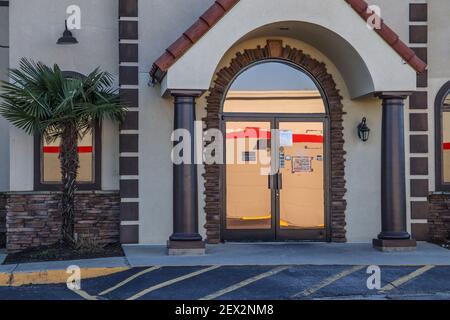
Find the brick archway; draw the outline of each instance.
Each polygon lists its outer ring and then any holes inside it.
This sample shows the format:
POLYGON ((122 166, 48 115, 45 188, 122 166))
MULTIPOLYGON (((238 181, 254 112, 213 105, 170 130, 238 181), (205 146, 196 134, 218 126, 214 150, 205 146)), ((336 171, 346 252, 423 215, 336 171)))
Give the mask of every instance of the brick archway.
MULTIPOLYGON (((344 139, 343 132, 343 109, 342 98, 331 75, 327 71, 326 65, 314 59, 300 50, 283 45, 280 41, 268 41, 267 46, 253 49, 247 49, 242 52, 237 53, 228 66, 217 72, 216 77, 207 97, 207 115, 204 119, 207 129, 221 129, 221 115, 223 102, 229 87, 238 75, 254 63, 260 62, 271 59, 276 59, 294 64, 310 73, 321 87, 326 97, 328 103, 330 122, 330 162, 331 167, 330 174, 330 190, 329 203, 331 231, 331 241, 336 242, 346 242, 346 230, 345 213, 347 204, 344 198, 346 192, 344 139)), ((208 243, 219 243, 221 239, 221 230, 223 194, 222 189, 223 175, 220 164, 205 165, 204 184, 206 223, 205 225, 208 243)))

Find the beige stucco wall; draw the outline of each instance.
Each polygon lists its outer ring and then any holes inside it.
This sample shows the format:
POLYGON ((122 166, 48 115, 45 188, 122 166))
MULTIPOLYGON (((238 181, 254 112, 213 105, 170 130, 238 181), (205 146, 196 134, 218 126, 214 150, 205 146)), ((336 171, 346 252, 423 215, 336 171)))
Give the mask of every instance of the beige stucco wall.
POLYGON ((413 2, 424 2, 426 1, 408 0, 367 0, 369 5, 375 5, 379 7, 381 11, 381 16, 386 23, 394 30, 405 43, 408 43, 409 37, 409 4, 413 2))
MULTIPOLYGON (((173 126, 173 108, 171 99, 160 98, 160 87, 151 88, 147 85, 149 78, 148 73, 154 60, 208 8, 212 0, 153 0, 139 2, 140 106, 140 144, 139 148, 140 164, 140 243, 165 243, 172 231, 172 165, 170 159, 171 144, 170 137, 173 126)), ((58 63, 65 69, 86 73, 98 65, 114 74, 118 74, 117 0, 34 0, 32 6, 30 0, 14 0, 11 4, 11 49, 10 53, 11 65, 16 66, 20 57, 28 57, 48 63, 58 63), (79 4, 82 10, 82 29, 73 32, 81 43, 75 46, 56 46, 56 40, 61 36, 66 7, 70 4, 79 4)), ((344 97, 344 107, 347 114, 344 122, 347 157, 346 173, 348 190, 347 228, 349 242, 368 242, 380 232, 380 183, 381 113, 380 102, 373 98, 351 100, 345 83, 335 64, 322 53, 301 41, 284 39, 289 43, 303 49, 317 59, 326 63, 344 97), (356 126, 363 116, 367 117, 372 130, 370 139, 366 144, 359 141, 356 134, 356 126)), ((429 65, 430 70, 429 105, 433 108, 435 95, 442 85, 450 79, 450 44, 450 35, 446 13, 450 12, 450 2, 446 0, 428 0, 430 16, 429 65)), ((33 146, 32 139, 16 129, 11 129, 9 138, 11 171, 10 190, 33 190, 33 146)), ((118 165, 118 127, 108 123, 103 128, 103 189, 117 189, 119 180, 118 165)), ((371 4, 380 4, 383 18, 404 40, 408 42, 408 0, 369 0, 371 4)), ((203 208, 203 168, 199 165, 199 225, 203 234, 204 215, 203 208)), ((244 43, 227 53, 220 65, 227 63, 236 50, 259 43, 264 44, 265 38, 244 43)), ((0 156, 0 189, 5 180, 1 170, 5 171, 5 157, 2 149, 0 156)), ((199 119, 205 115, 205 101, 203 96, 198 102, 197 115, 199 119)), ((0 145, 7 145, 3 140, 6 126, 0 122, 0 145)), ((430 154, 434 155, 434 136, 430 133, 430 154)), ((434 164, 433 157, 430 157, 430 173, 433 180, 434 164)), ((429 113, 430 128, 434 127, 433 111, 429 113)), ((217 64, 210 67, 217 70, 217 64)), ((357 27, 349 25, 349 29, 357 27)))
MULTIPOLYGON (((380 184, 381 116, 380 102, 373 98, 351 100, 345 83, 334 64, 321 53, 304 43, 291 40, 292 44, 303 49, 314 57, 327 63, 343 95, 345 108, 347 114, 345 118, 345 133, 347 157, 347 166, 346 171, 348 192, 346 197, 348 202, 347 219, 348 241, 353 242, 369 242, 381 231, 380 184), (367 143, 363 143, 357 138, 356 127, 363 116, 367 117, 372 130, 371 138, 367 143)), ((140 41, 140 55, 150 58, 140 63, 141 83, 141 110, 140 124, 142 132, 158 132, 160 136, 169 136, 173 125, 172 103, 170 99, 158 99, 158 88, 149 88, 144 85, 148 79, 147 73, 152 63, 171 42, 177 38, 209 5, 211 1, 183 1, 187 4, 180 7, 178 0, 170 3, 154 2, 141 3, 140 38, 151 38, 152 42, 140 41), (167 20, 168 10, 171 18, 167 20), (177 20, 177 24, 170 23, 177 20)), ((140 140, 141 169, 140 167, 141 194, 140 243, 164 243, 172 231, 172 184, 171 180, 172 168, 169 161, 171 145, 170 140, 157 139, 151 134, 140 140)), ((390 4, 390 11, 386 14, 385 19, 394 21, 398 20, 399 33, 403 39, 407 39, 408 30, 404 23, 408 18, 408 4, 406 0, 390 4), (399 14, 403 15, 401 19, 397 19, 399 14)), ((202 168, 199 166, 199 207, 200 229, 204 234, 203 187, 202 168)), ((257 43, 265 45, 265 38, 240 45, 226 54, 220 66, 225 65, 237 49, 243 49, 247 45, 252 47, 257 43)), ((205 113, 205 104, 202 97, 197 106, 197 118, 200 119, 205 113)), ((378 1, 382 7, 387 7, 389 1, 378 1)), ((185 72, 186 77, 190 72, 185 72)))
MULTIPOLYGON (((30 6, 30 1, 24 0, 15 0, 10 3, 10 30, 10 59, 11 67, 17 67, 20 58, 25 57, 51 65, 57 62, 63 70, 75 71, 86 74, 98 67, 118 76, 118 25, 117 20, 118 0, 98 0, 94 1, 84 0, 34 0, 30 6), (56 45, 57 39, 62 35, 67 6, 75 4, 80 6, 82 15, 81 30, 75 30, 74 34, 80 44, 65 46, 56 45)), ((28 191, 33 189, 33 138, 18 129, 10 128, 10 139, 11 152, 10 161, 10 191, 28 191)), ((117 190, 119 186, 118 151, 119 151, 118 140, 119 134, 117 125, 105 122, 103 126, 103 142, 102 189, 107 190, 117 190)))
POLYGON ((184 89, 190 85, 194 89, 208 89, 209 80, 213 75, 213 65, 217 65, 226 50, 243 39, 247 38, 249 33, 260 33, 261 28, 268 28, 269 24, 273 26, 271 32, 280 34, 280 27, 287 23, 290 29, 295 31, 295 35, 290 36, 312 44, 333 59, 347 83, 351 84, 348 89, 351 97, 359 97, 378 91, 409 91, 415 89, 415 72, 399 55, 395 53, 389 45, 374 32, 367 28, 366 24, 354 10, 345 1, 326 0, 318 1, 306 0, 300 2, 296 0, 284 0, 281 5, 277 2, 269 0, 242 0, 202 38, 169 69, 162 91, 166 89, 184 89), (189 77, 194 71, 197 77, 189 77), (389 69, 389 73, 384 72, 389 69))
MULTIPOLYGON (((0 117, 0 191, 5 191, 9 190, 9 124, 4 118, 0 117)), ((0 7, 0 45, 4 46, 8 46, 9 42, 9 7, 0 7)), ((6 48, 0 48, 0 80, 7 80, 7 69, 9 65, 9 50, 6 48)))
MULTIPOLYGON (((341 75, 332 61, 328 59, 325 55, 309 45, 300 41, 292 39, 281 38, 284 43, 296 48, 302 49, 305 53, 309 54, 319 61, 323 61, 327 66, 328 72, 332 75, 343 97, 344 111, 348 113, 344 118, 344 136, 346 143, 344 148, 347 153, 346 162, 347 193, 346 198, 348 203, 347 216, 347 236, 349 242, 369 242, 381 231, 381 209, 380 205, 381 197, 381 181, 380 177, 381 171, 381 104, 378 99, 370 97, 356 100, 351 99, 345 83, 341 75), (369 120, 368 124, 372 130, 371 139, 365 143, 361 142, 357 137, 356 128, 364 115, 369 120)), ((266 38, 248 40, 228 51, 217 70, 227 65, 236 53, 247 48, 254 48, 258 45, 265 46, 266 38)))
MULTIPOLYGON (((347 157, 347 185, 349 190, 347 194, 348 208, 347 214, 348 228, 348 239, 352 242, 368 242, 380 232, 380 161, 381 113, 380 102, 376 99, 370 98, 351 100, 343 79, 332 62, 320 52, 308 45, 299 41, 288 39, 284 39, 286 43, 301 49, 310 54, 320 61, 324 61, 333 75, 344 98, 344 103, 347 114, 345 118, 345 133, 347 157), (356 127, 363 116, 367 117, 372 130, 372 138, 365 144, 358 140, 356 133, 356 127)), ((140 239, 141 243, 164 243, 172 231, 172 166, 170 162, 171 143, 169 139, 173 124, 172 103, 170 99, 160 99, 158 88, 149 88, 143 85, 148 78, 147 74, 148 68, 141 72, 141 96, 140 123, 142 132, 146 132, 145 139, 140 139, 140 154, 141 158, 140 177, 140 195, 141 207, 140 226, 141 232, 140 239)), ((234 56, 235 52, 247 47, 252 48, 259 44, 264 46, 266 39, 262 38, 242 43, 228 52, 217 69, 225 65, 234 56)), ((199 166, 199 191, 200 221, 199 226, 203 234, 204 215, 203 206, 203 179, 201 175, 203 169, 199 166)), ((205 113, 205 103, 203 98, 198 101, 197 118, 200 119, 205 113)))
MULTIPOLYGON (((429 180, 429 188, 430 192, 435 191, 435 133, 435 101, 437 94, 444 84, 450 80, 450 65, 449 61, 450 53, 450 26, 448 20, 448 14, 450 11, 450 1, 446 0, 403 0, 399 1, 381 0, 368 0, 372 4, 377 4, 381 7, 383 17, 390 26, 407 42, 409 37, 409 3, 428 3, 428 22, 413 22, 412 25, 428 25, 428 44, 410 44, 414 47, 428 47, 428 87, 420 90, 428 91, 428 110, 405 110, 405 122, 406 134, 409 135, 409 113, 428 113, 428 132, 412 133, 415 134, 428 134, 429 153, 425 154, 415 155, 409 153, 409 139, 406 139, 406 145, 407 157, 412 156, 428 156, 429 162, 429 175, 417 177, 429 180)), ((409 179, 417 178, 409 175, 409 161, 406 162, 407 176, 407 195, 410 192, 409 179)), ((410 198, 407 200, 418 201, 426 201, 426 198, 410 198)), ((411 222, 410 213, 410 207, 408 204, 408 218, 411 222)))
MULTIPOLYGON (((375 5, 379 6, 381 16, 384 20, 399 36, 407 45, 409 42, 409 4, 415 2, 425 2, 420 0, 399 0, 395 1, 385 0, 368 0, 367 2, 371 5, 375 5)), ((411 208, 409 204, 411 200, 410 196, 410 163, 409 159, 410 155, 409 150, 410 150, 409 141, 409 116, 410 112, 409 107, 409 102, 408 99, 405 103, 404 115, 405 123, 404 121, 405 135, 405 161, 406 177, 405 182, 407 202, 407 228, 410 233, 411 231, 411 208)))
MULTIPOLYGON (((448 14, 450 11, 450 1, 444 0, 432 0, 428 1, 429 13, 429 45, 428 55, 429 65, 429 83, 428 94, 429 116, 429 125, 430 131, 429 142, 431 155, 435 155, 435 115, 434 110, 436 97, 439 91, 446 82, 450 81, 450 24, 448 18, 448 14)), ((435 192, 435 167, 434 158, 430 156, 430 190, 435 192)))
MULTIPOLYGON (((152 1, 139 1, 139 26, 140 34, 139 49, 140 63, 139 67, 140 83, 140 114, 139 123, 141 135, 139 145, 140 166, 139 170, 140 188, 140 243, 164 244, 172 232, 173 221, 172 204, 172 166, 170 155, 172 145, 170 138, 173 128, 173 105, 171 99, 162 99, 158 88, 152 88, 147 85, 149 81, 149 72, 153 63, 170 44, 180 36, 211 4, 211 0, 152 0, 152 1)), ((199 209, 203 207, 203 182, 200 176, 203 169, 199 165, 199 209)), ((202 99, 200 99, 197 111, 197 119, 203 118, 204 113, 202 99)), ((199 214, 199 225, 203 234, 205 221, 202 209, 199 214)))

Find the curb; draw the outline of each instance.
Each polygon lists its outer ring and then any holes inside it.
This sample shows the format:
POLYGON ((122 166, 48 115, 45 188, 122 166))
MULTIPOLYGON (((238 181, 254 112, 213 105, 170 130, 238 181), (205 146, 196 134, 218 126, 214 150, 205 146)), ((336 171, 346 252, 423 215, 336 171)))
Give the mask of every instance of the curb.
MULTIPOLYGON (((66 268, 62 270, 43 270, 27 272, 0 272, 0 287, 15 287, 29 285, 58 284, 66 283, 71 274, 67 273, 66 268)), ((114 267, 110 268, 81 268, 81 279, 85 280, 109 275, 128 270, 131 269, 128 267, 114 267)))

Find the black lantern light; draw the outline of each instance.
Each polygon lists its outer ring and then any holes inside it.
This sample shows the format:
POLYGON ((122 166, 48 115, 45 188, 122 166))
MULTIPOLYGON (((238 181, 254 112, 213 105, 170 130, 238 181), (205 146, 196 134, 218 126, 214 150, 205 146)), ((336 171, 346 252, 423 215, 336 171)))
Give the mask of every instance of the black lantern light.
POLYGON ((367 125, 367 120, 365 117, 361 120, 363 121, 358 125, 358 137, 364 142, 368 141, 370 133, 370 129, 367 125))
POLYGON ((60 45, 66 45, 77 44, 78 42, 76 38, 75 38, 70 30, 68 30, 67 23, 67 19, 65 22, 65 30, 62 37, 58 39, 57 44, 60 45))

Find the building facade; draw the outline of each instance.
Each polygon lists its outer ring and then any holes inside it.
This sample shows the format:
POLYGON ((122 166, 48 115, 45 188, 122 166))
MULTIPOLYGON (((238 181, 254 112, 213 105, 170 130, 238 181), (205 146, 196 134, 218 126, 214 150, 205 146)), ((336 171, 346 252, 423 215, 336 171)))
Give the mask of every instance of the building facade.
MULTIPOLYGON (((290 241, 373 242, 377 248, 413 248, 416 241, 445 241, 449 239, 450 194, 450 63, 450 30, 447 19, 450 3, 446 0, 285 0, 278 1, 262 0, 58 0, 0 1, 0 66, 2 79, 7 80, 6 68, 16 68, 23 57, 51 65, 57 64, 65 71, 86 74, 98 66, 114 75, 123 100, 128 106, 126 121, 119 125, 106 121, 80 143, 80 184, 76 232, 105 242, 120 241, 124 244, 168 244, 171 253, 203 252, 204 242, 214 244, 227 241, 290 241), (56 44, 64 29, 64 20, 74 13, 66 9, 73 5, 80 7, 81 28, 71 31, 79 43, 65 46, 56 44), (181 153, 187 162, 173 162, 174 140, 173 131, 182 128, 198 140, 181 140, 192 153, 181 153), (213 162, 198 161, 211 145, 222 147, 213 162), (270 159, 266 166, 277 166, 273 174, 260 174, 262 154, 270 159), (367 141, 357 129, 364 117, 371 131, 367 141), (201 137, 202 130, 222 138, 201 137), (232 150, 238 163, 227 163, 232 150), (244 149, 234 150, 241 140, 244 149)), ((57 145, 48 145, 38 137, 31 137, 0 119, 0 228, 9 251, 57 242, 58 215, 57 145)))

